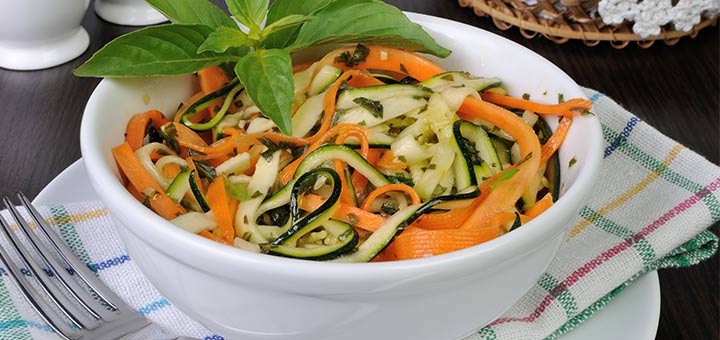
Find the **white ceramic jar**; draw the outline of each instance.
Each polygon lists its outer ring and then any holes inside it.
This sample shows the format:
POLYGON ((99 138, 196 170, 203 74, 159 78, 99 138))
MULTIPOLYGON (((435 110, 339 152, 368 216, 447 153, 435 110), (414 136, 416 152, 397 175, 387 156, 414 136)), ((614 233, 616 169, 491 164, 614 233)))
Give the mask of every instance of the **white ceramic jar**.
POLYGON ((143 0, 96 0, 94 6, 95 11, 98 16, 107 21, 115 24, 133 26, 140 26, 156 24, 167 21, 167 18, 148 4, 143 0))
POLYGON ((74 59, 85 51, 89 45, 89 36, 85 29, 81 26, 81 22, 88 6, 90 0, 0 0, 0 67, 15 70, 34 70, 52 67, 74 59))

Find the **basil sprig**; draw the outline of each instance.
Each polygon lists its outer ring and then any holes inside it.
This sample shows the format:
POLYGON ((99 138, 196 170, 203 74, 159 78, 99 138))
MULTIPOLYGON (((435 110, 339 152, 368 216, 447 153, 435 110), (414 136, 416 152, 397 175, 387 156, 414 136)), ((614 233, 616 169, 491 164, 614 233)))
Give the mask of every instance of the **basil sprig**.
POLYGON ((428 53, 441 57, 449 56, 450 51, 441 46, 418 25, 412 22, 398 9, 379 0, 278 0, 269 5, 269 0, 225 0, 231 15, 247 29, 241 30, 229 14, 207 0, 145 0, 173 23, 144 28, 119 37, 104 46, 74 72, 79 77, 127 77, 189 74, 214 65, 229 64, 246 88, 249 95, 265 116, 271 119, 283 133, 291 135, 291 109, 294 97, 294 87, 290 53, 317 45, 353 43, 386 44, 409 50, 428 53))

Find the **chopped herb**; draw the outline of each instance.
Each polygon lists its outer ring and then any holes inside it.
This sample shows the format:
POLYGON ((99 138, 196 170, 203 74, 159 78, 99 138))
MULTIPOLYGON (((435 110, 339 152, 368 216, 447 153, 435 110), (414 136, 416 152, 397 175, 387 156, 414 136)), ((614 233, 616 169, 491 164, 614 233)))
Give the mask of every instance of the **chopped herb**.
POLYGON ((564 94, 562 93, 558 93, 558 103, 563 103, 564 101, 564 94))
POLYGON ((217 174, 215 168, 209 165, 204 163, 205 162, 194 161, 197 169, 200 176, 209 180, 212 181, 217 177, 217 174))
POLYGON ((547 95, 547 91, 545 91, 541 94, 544 96, 547 95))
MULTIPOLYGON (((347 81, 348 80, 343 80, 340 85, 338 91, 341 92, 345 91, 349 89, 350 89, 350 87, 347 81)), ((350 76, 349 80, 351 78, 350 76)))
POLYGON ((412 187, 416 184, 414 182, 412 179, 404 177, 405 176, 399 176, 403 174, 399 172, 398 176, 395 176, 390 175, 386 176, 389 181, 394 184, 399 184, 397 183, 405 184, 412 187))
POLYGON ((433 163, 430 163, 427 168, 429 170, 435 170, 437 167, 437 165, 433 163))
POLYGON ((177 131, 174 122, 166 125, 163 129, 158 130, 158 132, 162 138, 166 141, 166 145, 176 152, 176 153, 180 153, 180 148, 179 144, 177 140, 177 131))
POLYGON ((410 74, 409 73, 404 64, 400 63, 400 71, 406 74, 410 74))
POLYGON ((358 65, 366 60, 370 50, 369 48, 361 44, 358 44, 355 49, 352 55, 347 51, 342 53, 334 59, 336 63, 343 63, 349 67, 353 67, 358 65))
POLYGON ((152 120, 149 120, 148 127, 148 139, 149 143, 157 142, 158 143, 162 143, 163 139, 159 132, 154 126, 152 120))
POLYGON ((404 155, 401 155, 397 156, 397 159, 402 162, 405 163, 407 163, 407 159, 404 155))
POLYGON ((354 99, 353 98, 353 102, 360 105, 363 108, 369 112, 375 117, 382 118, 383 114, 383 105, 378 101, 363 97, 358 97, 354 99))
POLYGON ((380 209, 384 214, 388 215, 392 215, 396 213, 399 209, 396 203, 389 201, 387 201, 382 204, 380 209))
POLYGON ((522 98, 522 99, 527 100, 531 99, 530 98, 530 94, 526 93, 523 93, 522 98))
POLYGON ((489 185, 491 189, 495 189, 499 184, 511 178, 520 171, 519 170, 518 168, 512 168, 514 169, 507 170, 501 173, 497 179, 492 183, 489 185))
POLYGON ((257 191, 250 197, 254 199, 255 198, 257 198, 263 196, 262 192, 258 191, 257 191))
POLYGON ((243 107, 243 103, 242 100, 238 100, 240 99, 236 100, 235 99, 234 105, 238 108, 243 107))
POLYGON ((582 116, 592 115, 596 115, 588 110, 584 109, 581 113, 582 116))
POLYGON ((569 161, 568 165, 568 169, 569 168, 576 164, 577 162, 576 158, 574 157, 569 161))
POLYGON ((243 183, 233 183, 229 180, 225 179, 224 181, 227 193, 236 200, 240 201, 244 201, 248 200, 249 196, 247 188, 247 184, 243 183))
POLYGON ((447 74, 441 77, 442 80, 450 81, 454 81, 454 78, 452 74, 447 74))
POLYGON ((357 124, 361 126, 366 126, 367 124, 365 120, 361 121, 357 124))

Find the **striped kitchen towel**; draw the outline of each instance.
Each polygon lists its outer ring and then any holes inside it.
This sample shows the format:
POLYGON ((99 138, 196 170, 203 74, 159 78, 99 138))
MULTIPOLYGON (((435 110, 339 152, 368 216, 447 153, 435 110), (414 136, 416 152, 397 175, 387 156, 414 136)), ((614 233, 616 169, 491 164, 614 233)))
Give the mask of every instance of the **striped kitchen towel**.
MULTIPOLYGON (((711 257, 717 249, 719 238, 705 229, 720 219, 720 168, 658 132, 608 98, 592 90, 586 90, 587 96, 595 103, 593 112, 601 119, 605 141, 603 169, 593 195, 579 213, 567 240, 548 269, 522 299, 502 316, 465 340, 488 339, 553 339, 561 336, 586 320, 610 301, 642 274, 656 269, 689 266, 711 257)), ((163 327, 168 333, 207 339, 222 339, 187 317, 161 296, 144 277, 122 246, 106 209, 98 202, 60 204, 39 208, 68 244, 104 281, 133 307, 163 327)), ((50 329, 31 311, 7 277, 6 270, 0 267, 0 339, 57 339, 50 329)), ((172 337, 168 335, 157 335, 158 339, 172 337)), ((0 245, 7 241, 0 236, 0 245)))

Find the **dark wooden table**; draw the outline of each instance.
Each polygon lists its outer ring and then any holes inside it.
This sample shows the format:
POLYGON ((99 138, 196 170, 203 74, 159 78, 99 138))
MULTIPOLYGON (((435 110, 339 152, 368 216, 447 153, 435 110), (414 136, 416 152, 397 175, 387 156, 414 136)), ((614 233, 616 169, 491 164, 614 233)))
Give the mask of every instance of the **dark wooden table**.
MULTIPOLYGON (((454 0, 392 0, 388 1, 404 10, 444 17, 479 27, 515 41, 535 51, 556 64, 580 84, 603 92, 667 135, 684 144, 716 164, 720 163, 719 50, 718 27, 712 27, 703 31, 694 39, 684 39, 672 47, 659 43, 646 50, 632 45, 620 51, 606 44, 590 48, 573 41, 560 46, 543 38, 525 40, 516 29, 501 31, 495 28, 490 19, 477 17, 471 9, 462 8, 454 0)), ((0 69, 0 115, 3 129, 0 135, 0 191, 7 194, 20 190, 33 197, 65 168, 81 157, 79 145, 79 128, 84 105, 99 80, 76 78, 70 72, 108 41, 135 28, 110 24, 99 19, 91 9, 85 16, 83 24, 90 34, 91 44, 87 52, 69 63, 45 71, 19 72, 0 69)), ((718 255, 710 260, 690 268, 659 271, 662 293, 662 310, 657 339, 720 339, 718 255)), ((711 230, 718 233, 718 223, 711 230)))

